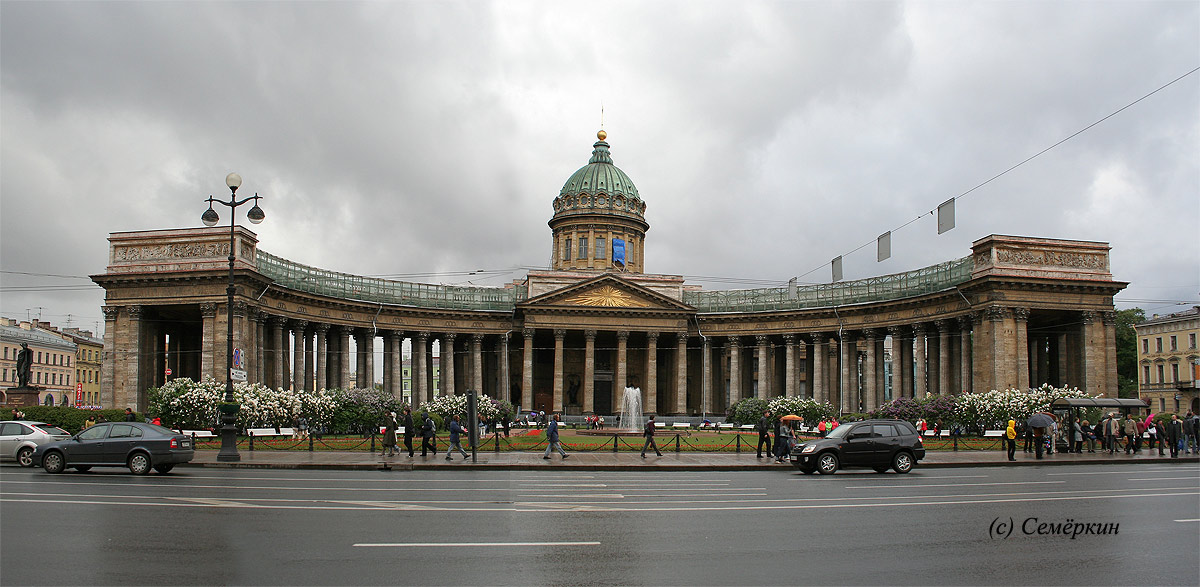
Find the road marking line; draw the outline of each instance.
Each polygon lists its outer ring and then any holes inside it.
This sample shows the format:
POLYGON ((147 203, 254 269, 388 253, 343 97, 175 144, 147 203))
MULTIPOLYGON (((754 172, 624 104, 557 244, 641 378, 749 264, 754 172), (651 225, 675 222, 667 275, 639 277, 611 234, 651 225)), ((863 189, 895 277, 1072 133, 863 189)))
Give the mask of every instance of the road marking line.
POLYGON ((1190 522, 1200 522, 1200 518, 1196 518, 1198 519, 1178 519, 1173 521, 1177 522, 1181 522, 1185 523, 1190 522))
MULTIPOLYGON (((1109 475, 1114 473, 1111 469, 1107 471, 1077 472, 1059 473, 1046 473, 1047 476, 1063 476, 1086 475, 1109 475)), ((1192 468, 1185 465, 1180 465, 1169 468, 1149 469, 1142 469, 1138 472, 1175 472, 1184 469, 1192 468)))
POLYGON ((845 489, 902 489, 915 488, 938 487, 988 486, 1001 485, 1051 484, 1065 484, 1067 481, 1030 481, 1026 482, 1005 482, 971 483, 937 484, 885 485, 857 486, 846 486, 845 489))
POLYGON ((567 542, 466 542, 444 543, 357 543, 352 545, 356 547, 451 547, 455 548, 464 547, 536 547, 559 546, 596 546, 602 543, 597 541, 583 541, 567 542))
POLYGON ((1199 478, 1195 476, 1189 477, 1175 477, 1143 478, 1130 478, 1126 480, 1128 481, 1151 482, 1155 481, 1170 480, 1195 480, 1199 478))

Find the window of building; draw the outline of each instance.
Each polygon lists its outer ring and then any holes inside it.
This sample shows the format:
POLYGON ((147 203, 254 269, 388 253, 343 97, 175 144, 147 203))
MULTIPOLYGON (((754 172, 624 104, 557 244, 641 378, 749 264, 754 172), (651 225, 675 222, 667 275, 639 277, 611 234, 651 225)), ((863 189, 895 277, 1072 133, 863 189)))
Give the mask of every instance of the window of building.
POLYGON ((606 238, 605 237, 596 237, 595 258, 600 260, 607 259, 606 238))
POLYGON ((6 361, 8 359, 9 349, 8 347, 4 347, 3 350, 3 357, 6 361))
POLYGON ((1158 383, 1165 383, 1164 372, 1164 365, 1158 365, 1157 367, 1158 383))
POLYGON ((566 238, 564 241, 563 254, 564 254, 563 261, 571 261, 571 248, 572 244, 570 238, 566 238))
POLYGON ((1143 367, 1143 383, 1147 384, 1151 383, 1150 374, 1150 367, 1147 365, 1143 367))
POLYGON ((40 350, 37 354, 37 363, 42 363, 42 353, 40 350))
POLYGON ((0 370, 0 381, 7 381, 8 377, 8 370, 6 369, 2 369, 4 370, 0 370))
POLYGON ((1189 348, 1194 350, 1197 346, 1197 337, 1196 333, 1189 333, 1189 348))
POLYGON ((1174 400, 1174 412, 1178 413, 1180 410, 1180 400, 1177 396, 1174 400))
POLYGON ((579 243, 578 258, 581 259, 588 259, 588 237, 581 237, 578 239, 579 243))
POLYGON ((1161 337, 1156 337, 1156 352, 1160 353, 1163 352, 1163 342, 1161 337))
POLYGON ((1170 350, 1173 351, 1179 350, 1177 348, 1177 336, 1173 335, 1171 336, 1170 337, 1170 350))
POLYGON ((1166 409, 1165 404, 1165 398, 1160 397, 1159 400, 1159 412, 1165 412, 1166 409))
POLYGON ((43 383, 42 382, 42 375, 44 375, 40 372, 39 371, 36 375, 36 382, 39 384, 43 383))
POLYGON ((1142 339, 1142 353, 1144 354, 1148 354, 1149 352, 1148 339, 1143 338, 1145 339, 1142 339))
POLYGON ((1172 377, 1172 382, 1179 382, 1179 366, 1176 362, 1171 365, 1172 377))

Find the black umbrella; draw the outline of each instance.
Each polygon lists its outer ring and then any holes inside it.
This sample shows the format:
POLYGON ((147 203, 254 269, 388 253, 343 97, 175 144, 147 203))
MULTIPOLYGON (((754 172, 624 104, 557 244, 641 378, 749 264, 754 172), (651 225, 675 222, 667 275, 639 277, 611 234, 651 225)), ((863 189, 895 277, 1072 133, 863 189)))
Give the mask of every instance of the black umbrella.
POLYGON ((1035 428, 1043 428, 1053 426, 1053 418, 1047 414, 1041 413, 1035 413, 1027 421, 1028 426, 1035 428))

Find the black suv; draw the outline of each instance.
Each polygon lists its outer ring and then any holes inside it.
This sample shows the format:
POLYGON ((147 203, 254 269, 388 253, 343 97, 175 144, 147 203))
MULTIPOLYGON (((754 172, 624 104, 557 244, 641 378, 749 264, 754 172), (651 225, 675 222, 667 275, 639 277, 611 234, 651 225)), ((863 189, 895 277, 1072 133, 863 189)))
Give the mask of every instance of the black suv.
POLYGON ((918 432, 911 423, 901 420, 867 420, 840 425, 825 437, 800 444, 793 448, 790 454, 791 463, 805 474, 811 474, 815 471, 825 475, 831 474, 844 467, 870 467, 881 474, 890 468, 901 474, 907 473, 926 455, 918 432))

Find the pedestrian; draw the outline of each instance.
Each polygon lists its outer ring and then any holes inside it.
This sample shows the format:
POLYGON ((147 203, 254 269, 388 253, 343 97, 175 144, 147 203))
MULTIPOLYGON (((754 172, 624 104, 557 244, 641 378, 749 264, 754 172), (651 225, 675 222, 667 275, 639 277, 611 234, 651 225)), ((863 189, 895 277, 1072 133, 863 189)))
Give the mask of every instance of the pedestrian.
POLYGON ((13 420, 20 420, 24 419, 24 414, 15 407, 13 407, 11 413, 12 417, 10 418, 13 420))
POLYGON ((302 441, 308 439, 309 435, 309 422, 305 415, 301 414, 297 420, 297 424, 299 432, 299 437, 302 441))
POLYGON ((407 407, 402 410, 403 416, 402 421, 404 445, 408 452, 408 456, 414 457, 413 441, 415 430, 410 408, 407 407))
POLYGON ((1158 444, 1157 439, 1157 430, 1154 421, 1149 418, 1142 424, 1148 437, 1148 453, 1153 453, 1156 444, 1158 444))
POLYGON ((1166 427, 1166 436, 1168 440, 1171 458, 1178 458, 1184 433, 1183 428, 1183 424, 1179 419, 1177 414, 1172 414, 1170 423, 1166 427))
POLYGON ((96 425, 96 421, 95 416, 89 415, 85 421, 83 427, 84 429, 89 428, 96 425))
POLYGON ((762 417, 758 421, 756 429, 759 435, 757 451, 757 458, 763 458, 762 450, 765 443, 768 454, 771 454, 771 448, 772 448, 770 436, 771 416, 770 410, 764 412, 762 417))
POLYGON ((784 423, 783 425, 777 424, 778 428, 776 432, 775 441, 775 449, 774 453, 776 463, 784 463, 789 456, 794 436, 794 432, 789 424, 784 423))
POLYGON ((1104 423, 1104 434, 1105 442, 1108 448, 1109 454, 1114 454, 1117 448, 1117 437, 1119 433, 1119 424, 1116 419, 1115 414, 1110 413, 1107 417, 1104 423))
POLYGON ((1023 439, 1023 453, 1029 453, 1033 452, 1032 441, 1032 429, 1024 420, 1021 424, 1021 436, 1023 439))
POLYGON ((464 460, 469 457, 460 444, 460 437, 464 430, 459 422, 459 417, 457 414, 453 416, 449 426, 449 445, 446 454, 445 460, 452 460, 452 453, 456 450, 462 455, 464 460))
POLYGON ((426 412, 421 429, 422 433, 422 455, 424 458, 429 450, 435 457, 437 451, 435 431, 436 433, 436 426, 430 415, 426 412))
POLYGON ((1044 445, 1043 431, 1048 429, 1041 427, 1033 427, 1033 440, 1035 452, 1035 458, 1039 460, 1043 459, 1044 445))
POLYGON ((826 422, 823 418, 818 425, 818 432, 820 437, 825 437, 827 428, 826 427, 826 422))
POLYGON ((559 438, 558 426, 559 416, 556 412, 548 422, 546 430, 547 447, 543 458, 549 460, 552 450, 556 450, 560 453, 562 458, 565 459, 569 456, 562 447, 559 438))
POLYGON ((124 418, 126 422, 132 422, 136 421, 136 416, 133 412, 132 409, 127 407, 125 410, 124 418))
POLYGON ((1187 454, 1195 453, 1200 454, 1200 439, 1197 438, 1200 433, 1200 416, 1189 411, 1183 423, 1187 454))
POLYGON ((1086 442, 1088 449, 1088 453, 1095 453, 1095 445, 1096 437, 1094 429, 1090 426, 1089 421, 1084 420, 1081 427, 1081 432, 1086 442))
POLYGON ((1164 456, 1164 445, 1168 442, 1166 428, 1163 418, 1160 418, 1154 421, 1154 427, 1158 441, 1158 456, 1164 456))
POLYGON ((385 418, 382 442, 382 456, 389 457, 397 455, 396 438, 396 429, 397 425, 395 412, 390 412, 385 418))
POLYGON ((153 425, 161 426, 162 424, 161 418, 159 416, 155 416, 151 421, 150 423, 153 425))
POLYGON ((1071 423, 1072 429, 1072 433, 1073 447, 1069 447, 1068 452, 1072 450, 1077 454, 1082 454, 1083 438, 1083 432, 1082 427, 1079 421, 1076 420, 1071 423))
POLYGON ((1131 454, 1135 448, 1135 437, 1137 433, 1137 426, 1131 414, 1127 414, 1123 424, 1123 431, 1126 443, 1125 450, 1126 454, 1131 454))
POLYGON ((1005 434, 1007 449, 1007 456, 1009 461, 1015 461, 1016 439, 1017 435, 1016 428, 1016 421, 1009 419, 1005 434))
POLYGON ((644 428, 644 435, 645 441, 641 453, 641 457, 645 459, 647 448, 653 448, 657 456, 663 456, 654 439, 656 426, 654 421, 655 416, 650 414, 649 419, 644 428))

